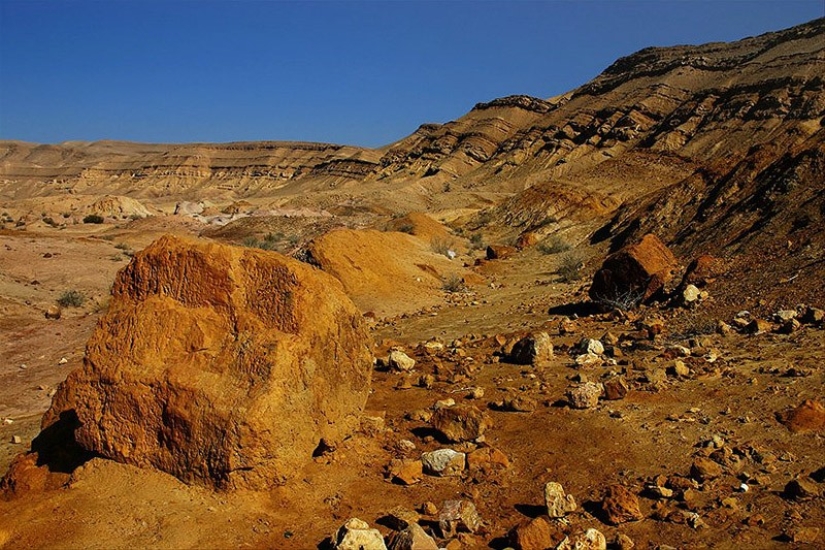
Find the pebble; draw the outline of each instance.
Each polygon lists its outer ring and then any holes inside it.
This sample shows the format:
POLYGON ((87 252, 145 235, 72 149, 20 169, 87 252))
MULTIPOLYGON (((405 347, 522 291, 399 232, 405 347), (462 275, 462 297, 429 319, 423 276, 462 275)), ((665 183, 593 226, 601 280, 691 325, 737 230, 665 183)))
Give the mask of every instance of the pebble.
POLYGON ((388 364, 391 369, 393 369, 404 372, 410 371, 414 368, 416 361, 400 350, 394 350, 390 352, 388 359, 388 364))
POLYGON ((472 533, 476 533, 482 526, 482 522, 473 503, 466 500, 448 500, 443 503, 442 509, 439 514, 439 525, 443 538, 452 538, 461 531, 472 533))
POLYGON ((566 393, 569 404, 572 408, 579 409, 584 409, 595 408, 598 404, 599 398, 603 392, 602 384, 591 382, 586 383, 572 388, 566 393))
POLYGON ((640 510, 638 497, 622 485, 612 485, 607 488, 608 489, 602 502, 602 509, 608 523, 615 525, 633 521, 637 521, 645 517, 640 510))
POLYGON ((11 442, 14 444, 22 444, 23 441, 21 436, 17 435, 13 435, 11 439, 11 442))

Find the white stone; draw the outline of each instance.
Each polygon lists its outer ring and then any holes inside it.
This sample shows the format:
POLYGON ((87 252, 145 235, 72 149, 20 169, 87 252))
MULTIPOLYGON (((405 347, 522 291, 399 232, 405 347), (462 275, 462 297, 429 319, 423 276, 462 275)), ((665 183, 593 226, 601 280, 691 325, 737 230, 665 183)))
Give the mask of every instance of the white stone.
POLYGON ((388 359, 388 364, 391 369, 408 372, 414 368, 416 361, 400 350, 394 350, 390 352, 388 359))
POLYGON ((600 355, 604 353, 604 346, 600 340, 588 338, 584 338, 579 344, 579 348, 584 354, 600 355))
POLYGON ((466 466, 466 457, 465 453, 458 452, 451 449, 440 449, 430 452, 426 452, 422 454, 421 458, 425 472, 435 475, 444 477, 455 476, 460 476, 466 466))
POLYGON ((575 498, 571 495, 565 494, 563 487, 558 482, 548 482, 545 486, 545 502, 548 516, 552 518, 559 518, 563 517, 569 512, 575 511, 576 507, 575 498))
POLYGON ((334 538, 334 548, 337 550, 387 550, 385 543, 381 534, 377 529, 371 529, 367 523, 357 518, 351 518, 342 526, 338 530, 334 538))

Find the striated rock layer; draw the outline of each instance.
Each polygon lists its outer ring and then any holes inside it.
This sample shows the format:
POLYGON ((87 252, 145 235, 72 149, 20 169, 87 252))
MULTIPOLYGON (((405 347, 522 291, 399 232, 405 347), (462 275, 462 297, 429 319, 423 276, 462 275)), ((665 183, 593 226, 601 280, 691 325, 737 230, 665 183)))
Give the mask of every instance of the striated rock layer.
POLYGON ((116 461, 163 470, 184 481, 219 488, 264 488, 281 483, 298 467, 308 460, 321 441, 331 446, 353 428, 368 396, 372 363, 368 335, 359 313, 336 280, 312 267, 273 253, 164 236, 139 254, 117 277, 110 308, 89 341, 83 367, 71 373, 60 387, 43 421, 43 430, 76 415, 75 439, 83 448, 116 461))

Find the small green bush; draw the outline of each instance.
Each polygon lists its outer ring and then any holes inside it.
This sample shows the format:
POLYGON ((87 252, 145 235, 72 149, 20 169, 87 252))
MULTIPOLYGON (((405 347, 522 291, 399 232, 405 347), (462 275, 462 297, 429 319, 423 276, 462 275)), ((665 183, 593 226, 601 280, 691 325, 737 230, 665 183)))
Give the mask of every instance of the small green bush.
POLYGON ((85 301, 85 296, 78 291, 74 290, 66 291, 57 299, 57 304, 64 308, 73 307, 81 307, 85 301))
POLYGON ((548 255, 569 251, 572 246, 557 235, 550 235, 541 242, 537 247, 540 252, 548 255))
POLYGON ((84 217, 83 220, 83 224, 101 224, 104 222, 104 218, 102 216, 95 214, 91 214, 84 217))
POLYGON ((581 277, 582 262, 576 254, 567 254, 562 257, 560 265, 557 271, 561 281, 566 283, 578 281, 581 277))
POLYGON ((449 252, 453 249, 454 245, 453 241, 451 239, 436 237, 431 240, 431 250, 435 253, 450 257, 449 252))
POLYGON ((442 285, 442 289, 448 292, 453 293, 462 291, 466 288, 464 283, 462 279, 457 275, 453 274, 444 280, 442 285))
POLYGON ((485 248, 485 245, 483 241, 483 235, 480 233, 475 233, 470 236, 470 245, 473 250, 479 250, 485 248))

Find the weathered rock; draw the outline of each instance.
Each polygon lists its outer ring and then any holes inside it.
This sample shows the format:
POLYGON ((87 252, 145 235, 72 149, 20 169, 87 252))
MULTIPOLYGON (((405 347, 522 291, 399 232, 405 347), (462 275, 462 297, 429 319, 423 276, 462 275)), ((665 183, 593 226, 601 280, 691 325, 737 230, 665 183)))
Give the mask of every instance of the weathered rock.
POLYGON ((554 355, 553 345, 547 332, 536 332, 528 335, 515 343, 509 356, 509 361, 513 363, 527 365, 534 364, 540 364, 551 360, 554 355))
POLYGON ((390 368, 398 371, 407 372, 411 371, 414 368, 416 361, 408 356, 407 354, 399 350, 394 350, 389 353, 388 360, 388 364, 390 368))
POLYGON ((773 325, 769 322, 765 320, 761 319, 755 319, 750 322, 744 327, 745 332, 749 334, 761 334, 766 332, 770 332, 773 328, 773 325))
POLYGON ((802 317, 802 322, 807 324, 818 325, 822 325, 825 321, 825 310, 814 307, 809 306, 806 310, 802 317))
POLYGON ((810 479, 805 477, 799 477, 788 482, 784 489, 783 496, 788 499, 800 501, 812 499, 818 497, 822 492, 817 483, 810 479))
POLYGON ((690 376, 690 370, 684 362, 685 361, 677 360, 668 368, 668 372, 678 377, 686 378, 690 376))
POLYGON ((439 514, 439 527, 444 538, 450 538, 462 531, 475 533, 482 527, 482 520, 478 514, 475 506, 472 502, 465 500, 448 500, 444 502, 439 514))
POLYGON ((698 481, 703 482, 711 480, 720 477, 723 473, 723 469, 721 465, 711 459, 700 456, 695 458, 691 466, 690 477, 698 481))
POLYGON ((532 412, 536 410, 537 404, 534 399, 523 395, 519 395, 512 398, 504 399, 502 406, 503 410, 515 412, 532 412))
POLYGON ((585 354, 600 355, 604 353, 604 347, 601 341, 596 339, 588 338, 584 338, 579 342, 578 348, 581 352, 585 354))
POLYGON ((605 398, 608 400, 618 400, 622 399, 627 395, 629 388, 627 382, 623 376, 614 376, 603 383, 605 398))
POLYGON ((516 242, 516 247, 520 250, 536 245, 540 239, 539 235, 533 232, 528 231, 520 234, 516 242))
POLYGON ((47 309, 44 313, 46 319, 56 320, 61 318, 62 312, 61 306, 53 305, 47 309))
POLYGON ((583 533, 581 533, 567 537, 556 547, 556 550, 606 550, 607 546, 606 538, 601 532, 594 528, 590 528, 583 533))
POLYGON ((632 493, 624 486, 616 484, 608 487, 602 502, 602 508, 606 521, 611 524, 616 525, 628 522, 643 519, 644 516, 639 507, 638 497, 632 493))
POLYGON ((75 439, 85 449, 116 461, 162 470, 188 482, 219 488, 241 487, 263 489, 283 482, 312 456, 320 441, 336 442, 356 429, 369 392, 372 363, 370 339, 361 315, 334 278, 310 266, 275 253, 166 236, 139 252, 115 280, 110 307, 88 343, 83 368, 73 371, 61 385, 43 421, 44 431, 76 417, 75 439))
POLYGON ((476 407, 471 405, 458 405, 451 407, 441 408, 434 413, 431 419, 431 425, 449 441, 454 442, 472 441, 483 435, 486 430, 491 424, 488 416, 476 407))
POLYGON ((491 473, 508 469, 510 466, 510 462, 506 455, 501 451, 492 447, 482 447, 472 452, 467 455, 467 463, 470 473, 474 475, 491 473))
POLYGON ((486 252, 486 256, 488 260, 505 259, 511 256, 517 252, 517 249, 515 247, 504 245, 498 245, 492 244, 487 247, 486 252))
POLYGON ((801 433, 815 431, 825 431, 825 407, 821 402, 808 399, 795 408, 783 414, 778 415, 781 422, 793 433, 801 433))
POLYGON ((797 310, 785 310, 780 310, 775 313, 774 316, 775 321, 782 323, 792 320, 797 318, 797 310))
POLYGON ((682 304, 686 306, 690 306, 694 304, 699 301, 701 292, 697 287, 689 283, 680 293, 679 297, 682 304))
POLYGON ((509 534, 509 543, 517 550, 544 550, 549 548, 553 548, 564 539, 564 533, 559 525, 551 522, 543 516, 538 517, 520 524, 513 528, 509 534))
POLYGON ((545 486, 545 502, 547 510, 547 515, 551 518, 559 518, 564 517, 567 513, 575 511, 576 507, 576 503, 573 495, 566 494, 561 484, 554 482, 548 482, 545 486))
POLYGON ((389 545, 389 550, 438 550, 438 546, 434 539, 417 523, 412 523, 394 536, 389 545))
POLYGON ((420 482, 423 477, 423 465, 421 460, 407 459, 393 459, 388 468, 388 476, 393 482, 405 485, 411 485, 420 482))
POLYGON ((466 454, 449 449, 438 449, 438 450, 423 453, 421 459, 425 472, 434 475, 443 477, 456 476, 460 476, 464 470, 466 465, 466 454))
POLYGON ((614 543, 614 547, 618 550, 630 550, 634 548, 635 544, 631 538, 627 535, 623 533, 617 533, 616 539, 614 543))
POLYGON ((387 526, 397 531, 405 529, 410 525, 418 523, 421 518, 420 514, 412 510, 399 506, 394 508, 383 517, 382 520, 387 526))
POLYGON ((694 285, 701 288, 709 284, 713 283, 716 278, 724 273, 723 261, 708 254, 704 254, 691 261, 679 286, 680 289, 684 289, 689 285, 694 285))
POLYGON ((668 247, 654 235, 648 234, 643 237, 640 243, 628 246, 609 256, 594 276, 589 295, 592 300, 613 305, 623 306, 624 310, 640 302, 646 302, 657 296, 671 279, 677 264, 676 259, 668 247))
POLYGON ((592 382, 588 382, 569 389, 566 395, 569 403, 572 408, 579 409, 585 409, 597 407, 599 399, 603 392, 603 388, 601 384, 592 382))
POLYGON ((791 528, 787 534, 788 539, 792 542, 798 544, 813 544, 818 541, 821 531, 821 527, 809 526, 797 526, 792 528, 791 528))
POLYGON ((388 550, 380 533, 377 529, 370 528, 368 523, 356 518, 351 518, 339 528, 333 538, 333 546, 335 550, 388 550))

